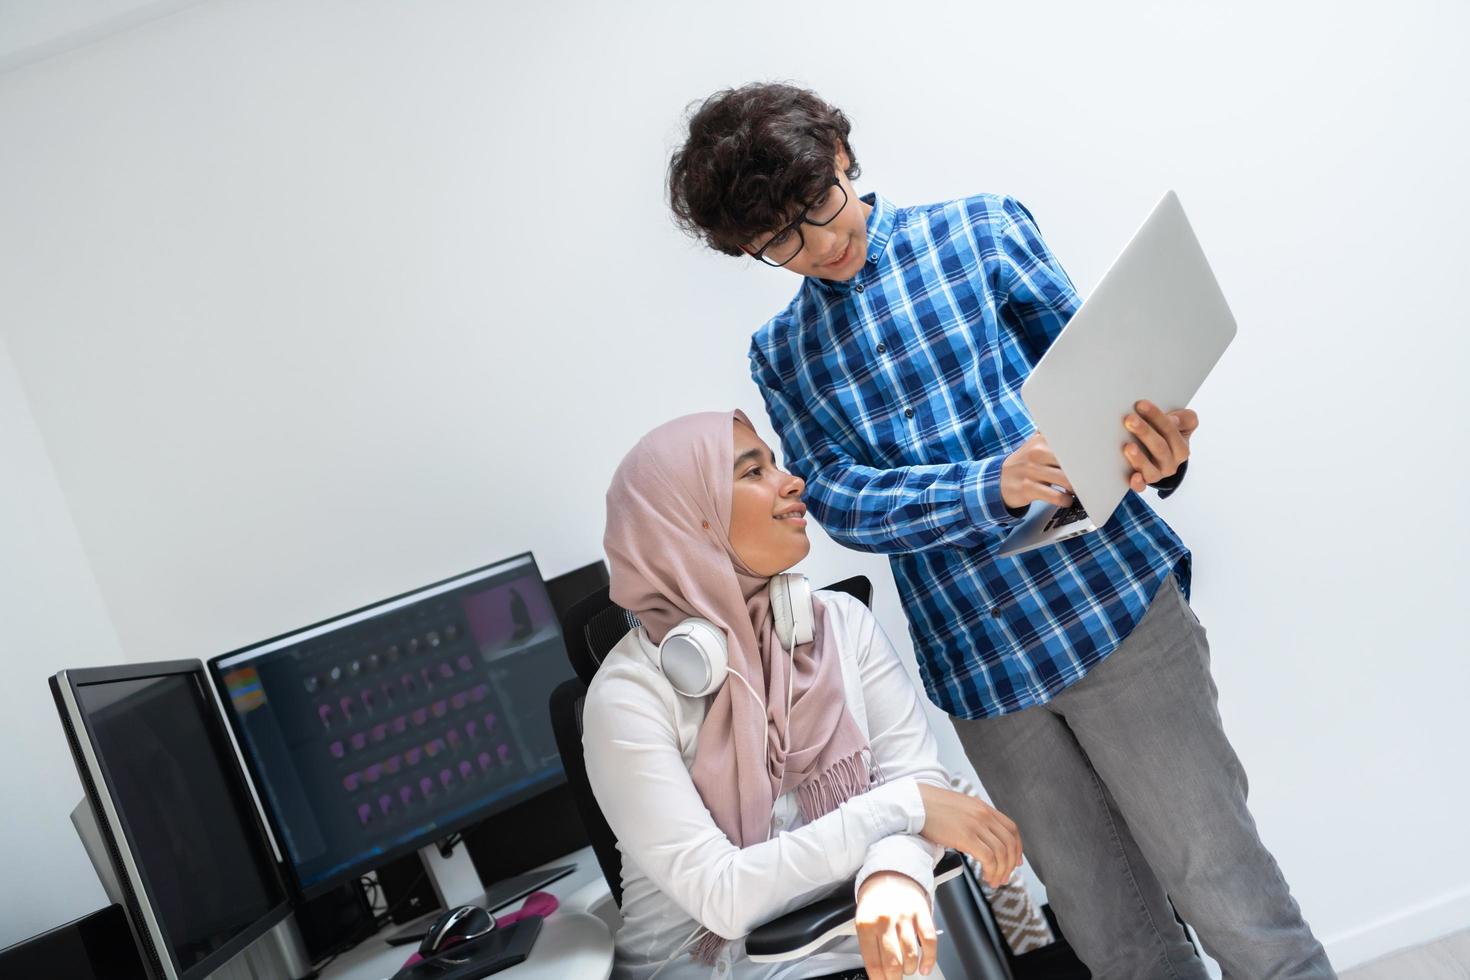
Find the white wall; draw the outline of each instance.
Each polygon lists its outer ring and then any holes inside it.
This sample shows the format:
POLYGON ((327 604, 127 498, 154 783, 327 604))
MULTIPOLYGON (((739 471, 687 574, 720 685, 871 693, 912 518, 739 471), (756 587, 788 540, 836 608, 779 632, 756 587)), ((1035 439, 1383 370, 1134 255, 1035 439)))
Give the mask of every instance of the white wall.
MULTIPOLYGON (((743 361, 749 331, 788 298, 795 280, 702 250, 673 231, 662 202, 662 172, 684 103, 721 86, 770 77, 807 82, 850 113, 865 187, 910 204, 990 189, 1024 199, 1085 294, 1164 188, 1178 189, 1241 322, 1240 337, 1197 402, 1203 421, 1187 491, 1162 507, 1196 551, 1197 606, 1210 628, 1226 723, 1252 777, 1254 811, 1310 919, 1342 965, 1470 922, 1470 844, 1464 839, 1467 649, 1456 615, 1470 524, 1453 488, 1464 485, 1466 320, 1459 294, 1470 206, 1465 7, 1451 4, 1182 5, 1172 4, 795 5, 212 2, 0 77, 0 322, 127 657, 204 656, 526 547, 551 575, 598 555, 605 481, 623 450, 647 427, 683 411, 739 405, 762 414, 743 361)), ((881 580, 880 616, 906 647, 905 627, 883 562, 819 542, 808 569, 818 579, 864 569, 881 580)))
POLYGON ((0 757, 0 828, 0 947, 97 909, 107 900, 67 816, 83 794, 46 681, 56 671, 120 661, 120 648, 4 342, 0 339, 0 550, 0 674, 0 742, 5 748, 0 757))
POLYGON ((0 14, 0 72, 27 65, 86 44, 92 43, 172 13, 201 0, 2 0, 0 14))

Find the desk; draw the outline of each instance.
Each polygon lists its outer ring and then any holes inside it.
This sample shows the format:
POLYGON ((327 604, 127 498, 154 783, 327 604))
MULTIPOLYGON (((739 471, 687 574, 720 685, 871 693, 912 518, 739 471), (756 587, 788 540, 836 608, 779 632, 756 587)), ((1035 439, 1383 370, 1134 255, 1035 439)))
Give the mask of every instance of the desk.
MULTIPOLYGON (((581 906, 589 895, 608 894, 595 854, 589 846, 550 862, 546 866, 576 862, 577 871, 543 888, 564 904, 546 920, 526 962, 492 975, 499 980, 609 980, 613 962, 613 939, 605 922, 581 906), (574 894, 584 901, 567 903, 574 894)), ((415 945, 389 946, 378 936, 373 936, 332 962, 321 974, 321 980, 385 980, 393 975, 415 950, 415 945)))

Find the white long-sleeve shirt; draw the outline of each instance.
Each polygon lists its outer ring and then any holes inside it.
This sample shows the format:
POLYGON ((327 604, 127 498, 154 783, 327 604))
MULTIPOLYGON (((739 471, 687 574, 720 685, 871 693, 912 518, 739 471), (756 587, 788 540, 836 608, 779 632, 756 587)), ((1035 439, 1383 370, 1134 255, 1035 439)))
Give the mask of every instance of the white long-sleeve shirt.
POLYGON ((798 962, 759 965, 746 958, 743 937, 756 927, 825 894, 857 873, 859 887, 872 872, 889 869, 910 876, 933 897, 933 867, 942 850, 918 835, 925 818, 917 780, 949 786, 915 688, 881 627, 863 603, 843 593, 816 592, 835 628, 848 706, 867 739, 886 781, 810 823, 804 823, 793 790, 777 799, 768 840, 742 849, 735 846, 712 819, 689 775, 709 700, 678 695, 657 666, 657 648, 641 629, 631 631, 609 654, 593 680, 584 706, 583 739, 588 776, 599 805, 617 839, 622 858, 623 924, 616 937, 616 979, 646 980, 662 967, 660 980, 791 980, 862 967, 856 941, 850 936, 798 962), (679 948, 701 925, 730 940, 713 967, 701 965, 679 948))

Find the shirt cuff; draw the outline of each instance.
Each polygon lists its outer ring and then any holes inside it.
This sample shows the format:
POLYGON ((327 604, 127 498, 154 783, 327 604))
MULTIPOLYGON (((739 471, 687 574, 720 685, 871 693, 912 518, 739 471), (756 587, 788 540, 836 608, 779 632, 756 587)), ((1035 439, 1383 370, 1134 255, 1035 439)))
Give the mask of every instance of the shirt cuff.
POLYGON ((1188 467, 1188 460, 1184 460, 1174 475, 1149 485, 1158 491, 1161 498, 1166 498, 1178 489, 1184 478, 1188 467))
POLYGON ((877 840, 892 834, 912 834, 921 831, 925 821, 924 805, 915 777, 909 776, 881 784, 861 795, 860 799, 865 803, 872 839, 877 840))
POLYGON ((894 872, 902 874, 918 883, 927 895, 932 908, 935 891, 933 869, 943 850, 922 838, 909 835, 892 835, 877 842, 869 848, 865 862, 857 874, 854 895, 859 894, 868 877, 878 872, 894 872))
POLYGON ((1001 471, 1005 457, 993 456, 972 462, 964 485, 964 503, 970 519, 978 526, 1014 525, 1024 514, 1015 514, 1006 506, 1001 493, 1001 471))

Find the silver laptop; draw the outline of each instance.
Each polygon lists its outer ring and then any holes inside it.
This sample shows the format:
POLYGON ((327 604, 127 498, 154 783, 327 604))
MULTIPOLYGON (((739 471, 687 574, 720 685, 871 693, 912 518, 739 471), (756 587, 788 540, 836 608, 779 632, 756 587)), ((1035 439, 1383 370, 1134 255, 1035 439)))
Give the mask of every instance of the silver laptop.
POLYGON ((1236 333, 1235 321, 1174 191, 1164 196, 1025 381, 1020 392, 1036 426, 1043 433, 1073 487, 1075 499, 1068 508, 1037 501, 1003 542, 999 554, 1006 557, 1088 533, 1105 525, 1129 489, 1131 469, 1120 450, 1132 438, 1121 422, 1139 400, 1148 399, 1167 411, 1187 406, 1236 333))

